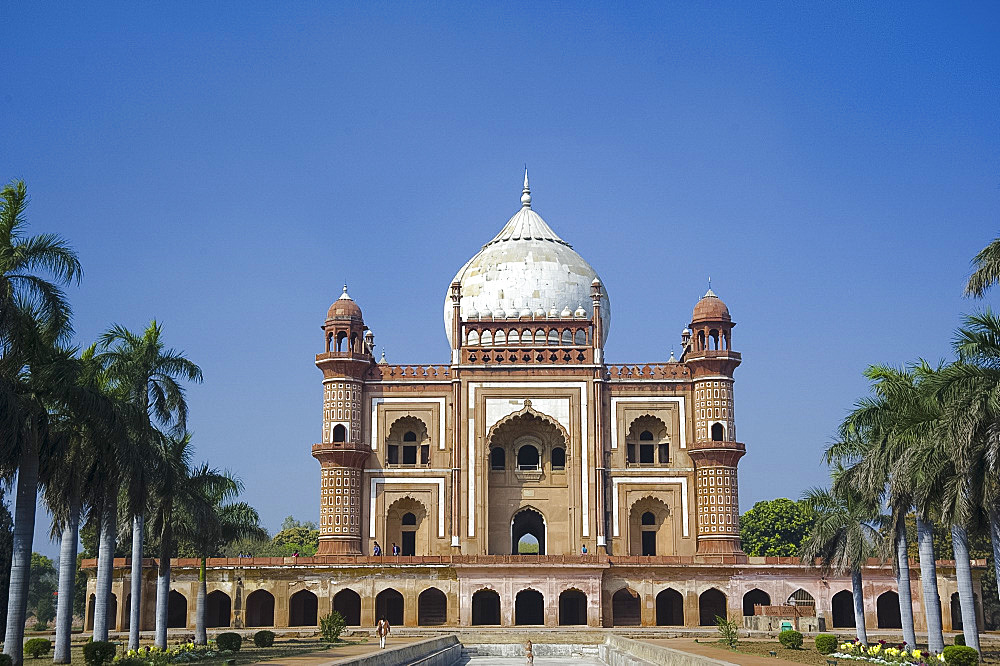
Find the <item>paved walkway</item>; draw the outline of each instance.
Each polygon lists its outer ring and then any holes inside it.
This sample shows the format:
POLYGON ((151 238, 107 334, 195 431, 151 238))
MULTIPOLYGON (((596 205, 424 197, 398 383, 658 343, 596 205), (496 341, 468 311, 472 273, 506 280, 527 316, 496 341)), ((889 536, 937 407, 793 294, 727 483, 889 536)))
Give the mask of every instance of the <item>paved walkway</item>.
POLYGON ((677 639, 640 639, 642 641, 718 660, 746 666, 802 666, 802 664, 772 657, 765 657, 738 653, 703 643, 696 643, 694 639, 679 638, 677 639))
MULTIPOLYGON (((326 666, 348 657, 355 657, 379 651, 378 640, 370 640, 365 644, 341 645, 325 650, 313 652, 298 656, 284 657, 279 661, 258 662, 272 666, 326 666)), ((387 641, 387 649, 403 646, 423 639, 406 637, 394 637, 390 636, 387 641)))
MULTIPOLYGON (((570 662, 576 666, 606 666, 606 662, 591 658, 583 657, 561 657, 534 657, 534 666, 564 666, 570 662)), ((464 662, 470 666, 524 666, 525 662, 524 657, 509 657, 475 656, 464 662)))

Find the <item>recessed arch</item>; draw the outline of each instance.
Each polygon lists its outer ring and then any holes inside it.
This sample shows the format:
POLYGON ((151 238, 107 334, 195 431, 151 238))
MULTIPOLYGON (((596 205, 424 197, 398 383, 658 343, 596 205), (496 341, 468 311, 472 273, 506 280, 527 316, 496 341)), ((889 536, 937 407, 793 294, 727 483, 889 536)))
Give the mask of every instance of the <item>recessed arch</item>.
POLYGON ((274 626, 274 612, 275 600, 273 595, 269 592, 262 589, 257 589, 246 596, 246 621, 245 623, 248 628, 253 627, 270 627, 274 626))
POLYGON ((171 590, 168 596, 167 628, 185 628, 187 625, 187 600, 185 596, 176 590, 171 590))
POLYGON ((378 593, 375 600, 375 606, 376 620, 385 618, 391 626, 400 626, 403 624, 404 610, 404 599, 402 594, 393 588, 387 588, 378 593))
POLYGON ((215 590, 207 594, 206 599, 206 618, 205 619, 207 628, 217 628, 230 627, 231 623, 231 609, 232 605, 230 596, 221 590, 215 590))
POLYGON ((535 554, 542 555, 546 554, 546 524, 544 516, 537 510, 532 507, 524 507, 516 512, 511 518, 511 554, 535 554), (533 540, 537 545, 537 553, 528 553, 524 546, 533 540))
POLYGON ((658 464, 665 465, 669 463, 670 451, 669 431, 666 424, 661 418, 647 413, 633 419, 630 424, 626 436, 626 463, 636 465, 651 465, 658 464))
POLYGON ((834 628, 852 628, 856 627, 853 596, 852 592, 847 590, 842 590, 834 595, 831 600, 832 610, 832 623, 834 628))
POLYGON ((398 417, 390 426, 385 440, 386 448, 386 463, 390 465, 400 465, 409 466, 424 465, 429 462, 430 448, 430 441, 429 430, 425 422, 417 417, 410 415, 398 417))
MULTIPOLYGON (((108 618, 108 629, 113 630, 114 619, 117 615, 117 599, 115 594, 109 593, 107 608, 108 618)), ((91 631, 93 628, 96 604, 96 596, 91 593, 88 605, 88 611, 87 615, 88 619, 86 625, 86 631, 91 631)))
POLYGON ((771 602, 770 595, 764 591, 756 588, 747 592, 743 597, 743 614, 745 617, 755 615, 755 606, 770 606, 771 602))
POLYGON ((434 587, 430 587, 420 593, 417 600, 418 606, 418 626, 435 626, 444 625, 447 621, 447 598, 444 592, 434 587))
POLYGON ((716 588, 710 588, 701 594, 699 598, 699 618, 701 626, 716 626, 716 617, 728 618, 727 603, 726 595, 716 588))
POLYGON ((587 597, 585 593, 580 590, 574 588, 565 590, 559 595, 559 625, 587 625, 587 597))
POLYGON ((725 429, 724 425, 720 422, 712 423, 711 430, 711 435, 712 441, 724 441, 725 437, 725 429))
POLYGON ((627 587, 616 591, 612 597, 612 626, 639 626, 641 623, 640 602, 639 594, 627 587))
POLYGON ((656 622, 657 626, 683 626, 684 622, 683 595, 676 590, 671 588, 667 588, 658 593, 655 600, 656 622))
POLYGON ((290 597, 289 602, 289 626, 318 626, 318 598, 314 593, 308 590, 299 590, 290 597))
POLYGON ((385 526, 385 544, 391 554, 393 543, 400 548, 400 554, 408 556, 427 554, 429 550, 430 538, 428 533, 431 528, 428 518, 428 509, 422 502, 408 495, 392 502, 386 511, 385 526))
POLYGON ((501 606, 500 597, 498 593, 491 589, 482 589, 475 592, 472 597, 472 626, 491 625, 501 625, 501 620, 500 610, 501 606))
POLYGON ((877 597, 876 602, 876 608, 877 624, 878 628, 901 629, 902 625, 899 601, 899 597, 897 593, 892 591, 887 591, 877 597))
POLYGON ((670 509, 665 502, 658 497, 648 495, 636 500, 631 506, 628 515, 628 542, 629 554, 648 556, 670 554, 674 553, 673 526, 670 509))
POLYGON ((790 595, 787 600, 786 604, 800 607, 810 607, 815 609, 815 599, 810 593, 800 587, 790 595))
POLYGON ((529 588, 519 591, 515 597, 515 625, 544 625, 544 598, 541 592, 529 588))
POLYGON ((360 626, 361 622, 361 599, 359 594, 349 588, 341 590, 334 595, 333 600, 333 610, 339 612, 344 619, 347 626, 360 626))

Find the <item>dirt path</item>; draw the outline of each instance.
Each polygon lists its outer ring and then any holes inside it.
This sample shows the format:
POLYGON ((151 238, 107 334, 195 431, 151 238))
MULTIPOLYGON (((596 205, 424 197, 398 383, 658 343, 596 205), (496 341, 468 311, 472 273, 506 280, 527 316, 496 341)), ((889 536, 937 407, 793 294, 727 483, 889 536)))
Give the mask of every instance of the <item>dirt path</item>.
MULTIPOLYGON (((334 647, 330 649, 298 656, 283 658, 279 661, 258 662, 259 664, 271 666, 326 666, 348 657, 355 657, 379 651, 378 640, 371 640, 364 644, 342 645, 334 647)), ((401 647, 420 639, 405 637, 394 638, 390 636, 387 641, 387 649, 401 647)))
POLYGON ((646 642, 718 660, 746 666, 802 666, 801 664, 777 658, 743 654, 705 643, 695 642, 695 639, 680 638, 676 639, 639 639, 646 642))

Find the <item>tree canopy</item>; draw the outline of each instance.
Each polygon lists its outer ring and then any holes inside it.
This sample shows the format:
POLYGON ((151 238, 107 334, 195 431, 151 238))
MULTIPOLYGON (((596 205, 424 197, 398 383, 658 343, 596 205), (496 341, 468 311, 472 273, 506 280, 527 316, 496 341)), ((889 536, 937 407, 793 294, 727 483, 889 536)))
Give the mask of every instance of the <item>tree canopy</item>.
POLYGON ((757 502, 753 507, 741 516, 740 523, 741 540, 744 552, 751 556, 769 556, 792 557, 798 556, 802 545, 809 533, 815 521, 814 513, 806 503, 785 498, 778 498, 773 500, 757 502))

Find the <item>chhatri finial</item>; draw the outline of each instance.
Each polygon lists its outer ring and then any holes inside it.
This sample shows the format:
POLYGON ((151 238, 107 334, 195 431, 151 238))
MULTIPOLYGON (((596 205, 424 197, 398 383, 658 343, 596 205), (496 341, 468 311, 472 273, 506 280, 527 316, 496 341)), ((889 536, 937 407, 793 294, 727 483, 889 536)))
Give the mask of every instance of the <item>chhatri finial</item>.
POLYGON ((531 200, 527 167, 525 164, 524 182, 521 200, 522 206, 530 208, 531 204, 531 200))
POLYGON ((708 290, 705 295, 707 297, 712 296, 716 296, 711 287, 711 278, 709 275, 708 280, 708 290))
POLYGON ((348 295, 346 282, 344 283, 342 294, 338 300, 341 299, 351 300, 350 296, 348 295))

